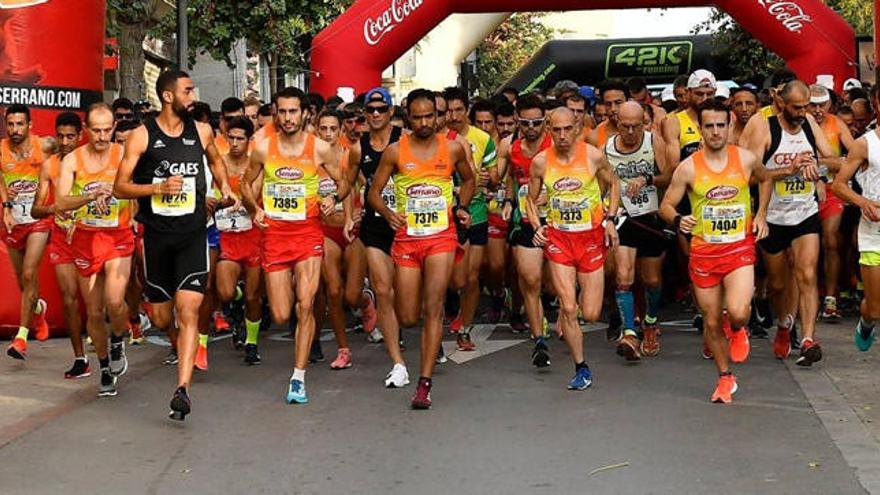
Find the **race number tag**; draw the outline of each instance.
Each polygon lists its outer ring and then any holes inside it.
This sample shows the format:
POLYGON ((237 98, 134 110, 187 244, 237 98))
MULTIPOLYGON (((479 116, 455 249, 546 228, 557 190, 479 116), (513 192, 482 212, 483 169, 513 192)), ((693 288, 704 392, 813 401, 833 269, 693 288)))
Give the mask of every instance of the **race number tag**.
POLYGON ((78 220, 85 226, 97 228, 113 228, 118 227, 119 219, 120 201, 114 197, 110 197, 107 205, 108 209, 108 214, 102 214, 94 201, 88 203, 78 220))
POLYGON ((407 227, 407 235, 415 237, 423 237, 438 233, 447 230, 449 226, 447 198, 441 197, 434 197, 432 198, 411 198, 407 199, 406 207, 407 227))
POLYGON ((715 244, 730 243, 739 241, 745 238, 746 209, 744 205, 717 206, 708 205, 703 207, 702 213, 703 227, 703 238, 706 242, 715 244))
POLYGON ((551 218, 553 226, 559 230, 569 232, 580 232, 592 229, 591 214, 590 209, 589 200, 585 198, 553 198, 551 206, 551 218))
POLYGON ((634 197, 628 195, 624 192, 622 195, 622 203, 628 214, 633 217, 657 211, 659 206, 657 191, 656 186, 643 186, 634 197))
MULTIPOLYGON (((518 207, 521 213, 523 219, 527 219, 527 204, 528 192, 529 188, 528 184, 523 184, 519 189, 517 193, 517 197, 518 207)), ((546 204, 542 206, 538 206, 538 213, 540 218, 547 218, 547 209, 546 204)), ((542 187, 546 189, 546 185, 542 187)))
MULTIPOLYGON (((195 211, 196 199, 196 177, 184 177, 181 191, 177 194, 156 194, 151 196, 151 206, 154 214, 162 216, 167 216, 171 217, 180 216, 191 214, 195 211)), ((153 178, 153 184, 164 182, 167 179, 159 178, 153 178)))
POLYGON ((35 192, 28 192, 26 193, 18 193, 13 201, 12 214, 16 225, 30 224, 37 221, 31 215, 31 210, 35 200, 35 192))
POLYGON ((252 221, 247 211, 243 206, 237 209, 227 208, 223 208, 216 210, 214 217, 216 225, 219 231, 226 232, 241 232, 250 230, 252 227, 252 221))
POLYGON ((794 177, 790 176, 782 180, 775 182, 775 191, 781 202, 796 202, 809 200, 814 195, 814 183, 811 181, 806 181, 801 177, 794 177))
POLYGON ((265 212, 271 218, 276 220, 301 221, 306 219, 306 188, 305 184, 290 184, 270 183, 265 186, 266 191, 264 197, 265 212))
MULTIPOLYGON (((385 204, 391 211, 396 212, 396 197, 394 189, 394 183, 393 178, 389 177, 389 179, 384 188, 382 189, 381 194, 382 199, 385 204)), ((374 214, 377 218, 381 216, 379 212, 375 210, 374 214)))

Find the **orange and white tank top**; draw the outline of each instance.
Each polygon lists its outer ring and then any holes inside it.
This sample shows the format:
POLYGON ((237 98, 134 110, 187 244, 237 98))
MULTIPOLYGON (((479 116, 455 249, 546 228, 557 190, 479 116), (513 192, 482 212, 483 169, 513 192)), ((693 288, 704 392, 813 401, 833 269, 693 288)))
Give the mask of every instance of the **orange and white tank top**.
POLYGON ((703 255, 730 254, 738 246, 753 249, 754 239, 751 232, 751 201, 749 187, 749 179, 744 172, 739 152, 736 146, 729 145, 727 149, 727 163, 723 170, 716 172, 711 169, 706 159, 704 149, 699 150, 693 154, 694 176, 693 188, 688 192, 693 215, 697 221, 692 231, 691 250, 693 254, 703 255))
POLYGON ((10 148, 8 139, 4 139, 0 144, 0 161, 2 169, 2 176, 8 190, 15 192, 16 196, 12 201, 13 205, 11 212, 16 225, 20 225, 33 223, 37 221, 30 214, 35 198, 39 182, 40 166, 45 159, 41 146, 39 138, 32 135, 30 139, 31 149, 29 156, 20 160, 15 158, 10 148))
POLYGON ((594 229, 601 224, 604 217, 601 190, 594 171, 590 166, 586 143, 578 142, 575 146, 573 158, 567 163, 560 161, 553 146, 546 151, 546 161, 544 179, 548 196, 548 224, 554 229, 565 232, 582 232, 594 229))
MULTIPOLYGON (((72 192, 79 195, 88 194, 102 188, 112 188, 122 157, 122 147, 117 144, 112 144, 108 152, 109 156, 105 167, 96 171, 89 171, 86 166, 86 158, 83 146, 73 151, 76 163, 76 169, 72 192)), ((101 212, 94 201, 88 203, 77 213, 77 227, 86 230, 98 230, 128 228, 131 220, 131 209, 129 200, 122 200, 111 196, 107 204, 107 212, 101 212)))
POLYGON ((279 147, 279 139, 277 134, 268 137, 268 154, 264 167, 262 194, 263 207, 270 226, 281 226, 286 222, 302 222, 319 216, 318 196, 319 178, 318 167, 314 158, 315 148, 315 136, 307 133, 302 153, 293 157, 282 156, 279 147))
POLYGON ((423 160, 416 157, 411 148, 411 136, 403 134, 399 141, 399 158, 397 167, 393 176, 397 212, 406 216, 406 225, 397 232, 395 241, 455 236, 454 222, 452 218, 453 199, 453 177, 454 167, 450 159, 449 140, 445 135, 436 135, 436 152, 432 157, 423 160))

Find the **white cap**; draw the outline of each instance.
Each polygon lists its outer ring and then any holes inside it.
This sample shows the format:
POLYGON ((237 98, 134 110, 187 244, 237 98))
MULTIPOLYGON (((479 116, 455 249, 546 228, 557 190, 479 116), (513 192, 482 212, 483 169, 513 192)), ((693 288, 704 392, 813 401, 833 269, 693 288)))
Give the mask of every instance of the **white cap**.
POLYGON ((822 104, 829 101, 830 99, 829 89, 824 86, 820 84, 815 84, 810 86, 810 103, 817 104, 822 104))
POLYGON ((718 98, 726 99, 730 97, 731 92, 729 86, 722 84, 717 87, 715 96, 718 98))
POLYGON ((675 99, 674 90, 672 86, 669 86, 664 89, 661 94, 661 102, 671 101, 675 101, 675 99))
POLYGON ((824 87, 829 90, 834 91, 834 75, 821 74, 817 75, 816 84, 824 87))
POLYGON ((337 87, 337 96, 341 98, 344 103, 350 103, 354 101, 355 97, 354 88, 348 87, 337 87))
POLYGON ((704 87, 716 88, 717 84, 715 76, 710 71, 703 69, 698 69, 689 76, 687 87, 688 89, 704 87))
POLYGON ((843 84, 843 91, 847 91, 853 88, 862 88, 862 85, 860 81, 854 78, 848 78, 843 84))

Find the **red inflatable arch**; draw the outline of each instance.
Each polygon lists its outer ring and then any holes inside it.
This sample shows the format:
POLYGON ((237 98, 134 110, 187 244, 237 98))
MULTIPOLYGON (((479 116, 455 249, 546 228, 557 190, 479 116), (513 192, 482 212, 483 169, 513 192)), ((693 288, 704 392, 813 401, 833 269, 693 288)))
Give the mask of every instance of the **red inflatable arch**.
POLYGON ((788 65, 803 79, 813 83, 817 74, 832 74, 837 87, 856 73, 856 44, 853 30, 847 23, 819 0, 626 0, 360 0, 317 36, 312 43, 312 61, 311 90, 327 95, 335 94, 340 87, 352 87, 357 94, 379 84, 382 72, 440 22, 452 13, 474 13, 520 11, 547 11, 660 7, 682 7, 714 5, 722 9, 759 40, 786 60, 788 65))

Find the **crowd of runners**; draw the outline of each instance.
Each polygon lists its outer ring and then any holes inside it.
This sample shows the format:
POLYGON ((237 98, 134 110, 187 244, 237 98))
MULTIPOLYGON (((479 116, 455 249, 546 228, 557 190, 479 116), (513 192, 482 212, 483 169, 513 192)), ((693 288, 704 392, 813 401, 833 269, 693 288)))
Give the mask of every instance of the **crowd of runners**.
POLYGON ((714 360, 719 378, 710 400, 729 404, 738 387, 732 366, 748 359, 750 338, 772 338, 774 357, 808 367, 822 359, 816 321, 836 321, 847 307, 861 314, 853 336, 860 351, 869 350, 880 313, 880 141, 872 117, 880 108, 879 90, 849 79, 842 92, 796 79, 789 70, 776 71, 765 90, 748 85, 731 88, 699 69, 656 96, 638 79, 604 81, 595 88, 564 81, 544 94, 507 89, 490 99, 472 99, 464 89, 414 90, 395 105, 390 92, 379 86, 348 102, 285 87, 268 102, 227 97, 217 115, 195 97, 193 79, 179 70, 161 73, 155 87, 162 109, 151 113, 124 99, 90 106, 82 119, 75 113, 59 114, 52 137, 33 136, 29 108, 13 104, 5 109, 6 138, 0 143, 4 239, 21 291, 20 327, 6 353, 13 359, 27 359, 29 337, 48 339, 47 308, 36 277, 45 250, 55 272, 75 361, 64 378, 87 378, 93 369, 85 348, 92 345, 98 363, 98 396, 114 396, 128 367, 125 346, 143 344, 146 324, 166 334, 172 348, 164 363, 178 366, 178 382, 170 404, 172 418, 182 420, 190 413, 193 368, 208 370, 208 333, 229 331, 247 366, 260 364, 260 333, 271 325, 289 327, 295 337, 294 363, 285 398, 288 403, 308 403, 305 375, 309 364, 324 361, 319 334, 327 320, 338 348, 330 368, 343 371, 357 362, 350 345, 349 322, 371 343, 384 343, 391 363, 383 385, 400 389, 411 383, 400 328, 421 328, 420 357, 412 408, 430 409, 433 371, 446 360, 441 344, 445 330, 455 335, 458 353, 476 351, 471 328, 482 318, 532 335, 531 365, 550 367, 552 340, 567 345, 574 370, 567 389, 584 391, 594 380, 584 354, 582 323, 603 320, 622 360, 636 361, 661 355, 660 308, 673 301, 697 308, 693 324, 703 335, 702 357, 714 360))

